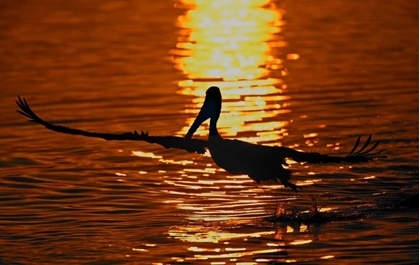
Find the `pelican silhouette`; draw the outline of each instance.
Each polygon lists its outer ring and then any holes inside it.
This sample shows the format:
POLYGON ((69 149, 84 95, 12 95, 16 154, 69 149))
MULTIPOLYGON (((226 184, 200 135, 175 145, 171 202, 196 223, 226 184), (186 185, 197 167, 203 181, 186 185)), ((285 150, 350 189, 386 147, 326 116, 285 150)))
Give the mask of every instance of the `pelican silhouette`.
POLYGON ((192 125, 185 136, 189 140, 201 124, 206 120, 210 118, 209 134, 208 141, 208 148, 212 158, 217 165, 232 174, 243 174, 247 175, 258 183, 271 180, 276 182, 280 181, 286 188, 289 187, 295 191, 301 188, 289 181, 292 174, 289 170, 284 168, 282 165, 287 165, 285 159, 290 158, 298 162, 318 163, 343 162, 363 162, 376 158, 381 151, 374 153, 369 153, 378 146, 379 141, 375 143, 372 147, 363 152, 370 143, 371 137, 370 135, 365 144, 358 152, 354 152, 360 141, 359 137, 352 151, 346 157, 330 156, 317 153, 309 153, 297 151, 286 147, 276 147, 252 144, 245 141, 224 139, 218 134, 217 123, 220 115, 222 104, 222 96, 219 88, 215 86, 211 86, 206 92, 205 100, 201 109, 192 125))
POLYGON ((152 136, 147 132, 136 133, 137 131, 118 134, 94 132, 71 128, 65 126, 53 124, 42 119, 34 113, 25 99, 19 96, 16 102, 20 109, 16 111, 30 120, 30 122, 39 123, 49 130, 61 133, 82 136, 100 138, 107 140, 118 140, 145 141, 149 143, 155 143, 167 148, 173 148, 204 154, 207 147, 208 148, 215 163, 220 167, 233 174, 245 174, 259 183, 268 180, 280 181, 285 187, 289 187, 296 192, 299 187, 289 181, 292 174, 289 170, 285 169, 282 165, 287 165, 285 159, 290 158, 298 162, 316 163, 365 162, 377 158, 385 158, 379 155, 383 150, 375 152, 370 152, 378 146, 379 140, 367 150, 366 150, 371 140, 371 134, 363 146, 356 152, 355 152, 360 142, 360 136, 357 140, 354 147, 348 155, 344 157, 323 155, 318 153, 310 153, 297 151, 286 147, 276 147, 253 144, 237 140, 222 139, 217 130, 217 121, 220 115, 222 103, 222 96, 218 87, 211 87, 207 90, 205 101, 200 111, 185 137, 169 136, 152 136), (199 126, 210 117, 210 122, 209 137, 208 141, 197 139, 190 139, 199 126))

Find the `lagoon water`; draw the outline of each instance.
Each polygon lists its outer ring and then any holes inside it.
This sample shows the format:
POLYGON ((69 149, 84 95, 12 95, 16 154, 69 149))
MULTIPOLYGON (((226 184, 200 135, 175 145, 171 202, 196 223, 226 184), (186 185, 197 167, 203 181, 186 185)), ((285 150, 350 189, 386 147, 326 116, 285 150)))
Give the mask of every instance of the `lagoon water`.
MULTIPOLYGON (((0 264, 363 264, 418 264, 418 209, 399 207, 401 201, 418 193, 418 1, 292 1, 288 0, 212 1, 189 0, 167 1, 19 1, 5 0, 0 5, 0 115, 0 264), (345 155, 351 150, 358 136, 373 135, 388 158, 360 164, 291 165, 294 175, 292 181, 304 189, 297 193, 280 185, 258 185, 246 176, 234 176, 218 168, 208 155, 200 155, 141 142, 115 142, 51 132, 15 112, 17 95, 24 96, 37 115, 50 122, 91 131, 115 133, 144 130, 156 135, 184 135, 203 101, 206 88, 217 84, 221 89, 224 100, 219 126, 222 136, 262 144, 287 146, 306 151, 345 155), (323 213, 344 217, 321 223, 290 221, 270 223, 265 217, 292 211, 306 213, 311 210, 313 197, 323 213)), ((208 127, 202 126, 195 137, 205 139, 208 127)))

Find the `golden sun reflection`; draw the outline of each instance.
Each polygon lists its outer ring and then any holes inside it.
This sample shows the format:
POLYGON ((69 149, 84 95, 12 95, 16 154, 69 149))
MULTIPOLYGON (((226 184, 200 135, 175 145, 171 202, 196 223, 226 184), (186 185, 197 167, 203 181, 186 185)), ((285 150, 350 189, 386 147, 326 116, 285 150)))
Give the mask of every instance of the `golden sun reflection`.
MULTIPOLYGON (((272 144, 279 144, 278 140, 287 134, 286 128, 288 121, 279 120, 278 115, 290 112, 285 101, 290 99, 289 95, 284 95, 284 91, 287 87, 281 78, 287 71, 283 66, 283 60, 288 59, 296 59, 300 56, 296 54, 280 59, 280 49, 287 44, 279 34, 284 24, 282 17, 284 12, 269 0, 228 1, 220 0, 209 1, 193 0, 183 0, 176 5, 182 8, 187 8, 186 13, 178 18, 177 25, 179 29, 179 36, 176 48, 171 51, 175 67, 185 75, 188 80, 180 80, 178 84, 180 88, 179 93, 196 97, 186 107, 186 113, 196 114, 204 99, 204 93, 209 86, 215 85, 221 88, 224 100, 221 116, 218 125, 219 131, 222 136, 235 138, 251 142, 272 142, 272 144)), ((194 118, 192 114, 185 125, 177 134, 184 135, 194 118)), ((203 126, 195 133, 199 135, 207 135, 207 130, 203 126)))
MULTIPOLYGON (((299 58, 298 54, 284 54, 281 49, 287 44, 280 34, 284 25, 283 16, 284 11, 280 9, 270 0, 211 1, 197 0, 179 0, 175 5, 185 10, 184 14, 178 17, 177 24, 179 30, 176 48, 171 51, 175 67, 183 73, 185 78, 177 82, 179 89, 177 93, 191 96, 184 112, 190 115, 184 127, 176 133, 184 136, 204 101, 205 92, 209 86, 219 86, 223 96, 222 112, 218 124, 219 133, 226 138, 234 138, 250 142, 264 143, 270 145, 281 145, 280 140, 288 134, 287 127, 290 121, 284 117, 290 112, 290 97, 286 92, 287 86, 281 78, 288 73, 283 64, 285 60, 295 60, 299 58)), ((297 199, 296 195, 282 195, 277 192, 282 185, 258 185, 246 175, 233 176, 209 162, 208 153, 192 161, 187 160, 177 161, 147 152, 133 152, 134 155, 168 164, 168 169, 177 164, 176 169, 163 171, 154 181, 161 188, 156 192, 163 194, 162 203, 174 205, 183 212, 182 220, 188 223, 171 227, 167 237, 186 242, 190 256, 170 258, 177 262, 187 262, 209 260, 211 264, 224 264, 228 261, 238 264, 257 264, 261 262, 280 261, 288 262, 293 260, 287 258, 287 241, 282 239, 289 233, 307 233, 308 227, 304 225, 296 230, 291 231, 288 227, 283 229, 261 226, 262 218, 273 215, 272 205, 279 203, 285 205, 297 199), (261 241, 266 243, 255 245, 253 241, 261 241), (250 255, 255 262, 249 262, 250 255)), ((207 127, 202 125, 195 133, 201 136, 208 136, 207 127)), ((292 245, 308 244, 312 242, 305 239, 291 241, 292 245)), ((317 135, 308 133, 305 140, 315 143, 317 135)), ((300 185, 311 185, 320 180, 315 180, 296 183, 300 185)))
MULTIPOLYGON (((174 227, 169 233, 170 236, 184 241, 193 243, 204 242, 210 242, 214 243, 223 242, 239 238, 244 239, 252 237, 258 238, 262 236, 275 234, 275 231, 270 231, 247 233, 235 233, 223 231, 222 229, 215 227, 208 227, 206 228, 200 225, 191 225, 187 226, 174 227)), ((197 252, 195 251, 199 250, 195 247, 189 250, 197 252)))

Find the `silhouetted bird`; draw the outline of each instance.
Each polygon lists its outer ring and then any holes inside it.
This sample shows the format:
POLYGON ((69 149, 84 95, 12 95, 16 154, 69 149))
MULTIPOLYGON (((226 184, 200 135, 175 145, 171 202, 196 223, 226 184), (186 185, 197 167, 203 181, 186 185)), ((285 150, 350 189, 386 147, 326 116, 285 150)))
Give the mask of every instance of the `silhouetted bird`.
POLYGON ((360 137, 358 138, 354 147, 350 153, 344 157, 322 155, 318 153, 309 153, 297 151, 286 147, 276 147, 253 144, 237 140, 231 140, 223 139, 219 134, 217 130, 217 121, 220 115, 222 103, 222 96, 218 87, 211 87, 207 90, 205 101, 197 117, 185 137, 167 136, 152 136, 145 132, 137 133, 137 131, 118 134, 91 132, 50 123, 42 119, 32 111, 25 99, 18 96, 17 104, 20 108, 17 112, 29 118, 31 122, 39 123, 48 129, 54 131, 67 134, 77 135, 100 138, 107 140, 127 140, 144 141, 161 145, 166 148, 175 148, 185 150, 189 152, 205 153, 205 148, 208 148, 215 163, 220 167, 233 174, 246 174, 257 182, 272 180, 281 182, 285 187, 289 187, 296 191, 299 187, 289 181, 292 174, 289 170, 285 169, 282 165, 287 165, 285 159, 290 158, 298 162, 316 163, 347 162, 363 162, 382 157, 378 155, 383 151, 371 153, 378 145, 379 141, 366 151, 371 139, 370 135, 363 147, 358 151, 354 153, 360 142, 360 137), (208 141, 197 139, 190 139, 199 126, 210 117, 209 137, 208 141))
POLYGON ((282 165, 287 165, 285 159, 290 158, 297 162, 320 163, 343 162, 364 162, 376 157, 381 151, 374 153, 369 153, 378 146, 379 140, 374 146, 363 152, 370 143, 371 137, 370 135, 364 146, 357 152, 353 153, 360 141, 360 136, 353 149, 348 156, 344 157, 322 155, 318 153, 309 153, 297 151, 286 147, 277 147, 260 145, 248 143, 243 141, 223 139, 219 134, 217 128, 217 122, 220 115, 222 104, 222 98, 220 88, 213 86, 207 90, 205 100, 201 109, 195 120, 191 126, 185 138, 190 139, 199 126, 206 120, 210 118, 208 145, 211 156, 216 164, 230 173, 235 174, 245 174, 258 183, 270 180, 282 183, 285 187, 289 187, 296 191, 299 187, 289 181, 291 177, 291 171, 285 169, 282 165))

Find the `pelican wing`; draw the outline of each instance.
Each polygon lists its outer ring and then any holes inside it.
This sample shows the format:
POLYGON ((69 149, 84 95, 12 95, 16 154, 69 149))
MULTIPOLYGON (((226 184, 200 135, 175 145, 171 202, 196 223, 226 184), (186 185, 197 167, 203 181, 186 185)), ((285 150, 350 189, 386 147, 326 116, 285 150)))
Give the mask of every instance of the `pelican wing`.
POLYGON ((286 147, 278 147, 259 145, 249 143, 237 140, 222 140, 219 147, 221 151, 217 152, 218 147, 214 150, 212 142, 210 148, 214 160, 219 166, 234 174, 246 174, 259 183, 262 181, 280 181, 285 187, 289 187, 295 191, 301 187, 289 182, 292 175, 291 171, 281 166, 281 164, 286 165, 285 159, 290 158, 298 162, 305 162, 314 164, 319 163, 333 163, 348 162, 355 163, 368 161, 377 158, 381 158, 380 153, 384 150, 377 152, 371 152, 379 145, 379 140, 373 146, 366 150, 372 137, 370 135, 364 146, 355 152, 360 142, 360 136, 358 139, 352 151, 345 157, 324 155, 317 153, 309 153, 297 151, 286 147))
POLYGON ((256 161, 269 159, 270 160, 275 159, 285 165, 286 165, 285 159, 290 158, 298 162, 306 162, 311 164, 326 163, 337 163, 346 162, 353 163, 366 162, 378 158, 385 158, 387 157, 380 154, 385 150, 375 151, 373 150, 379 145, 380 141, 378 141, 370 147, 369 147, 371 140, 371 135, 370 135, 363 146, 363 147, 356 151, 360 142, 361 137, 359 136, 353 149, 347 156, 338 156, 326 155, 314 152, 302 152, 286 147, 270 146, 258 145, 236 140, 226 141, 225 144, 230 145, 229 149, 235 149, 237 154, 240 156, 246 156, 251 160, 256 161))
POLYGON ((208 145, 206 140, 192 139, 186 139, 182 137, 170 136, 151 136, 146 132, 141 131, 140 135, 137 131, 118 134, 91 132, 59 125, 52 124, 42 119, 32 111, 25 99, 18 96, 18 100, 16 102, 20 109, 15 111, 28 118, 30 122, 39 123, 49 130, 61 133, 91 137, 100 138, 107 140, 118 140, 122 141, 126 140, 141 141, 158 144, 166 148, 175 148, 185 150, 189 152, 195 152, 200 154, 204 154, 208 145))
POLYGON ((375 149, 379 145, 380 141, 378 141, 370 147, 368 148, 372 139, 370 134, 362 148, 356 151, 358 147, 360 142, 361 136, 359 136, 351 152, 346 156, 338 156, 326 155, 318 153, 302 152, 291 149, 289 149, 289 157, 298 162, 306 162, 311 164, 328 163, 339 163, 343 162, 354 163, 366 162, 374 159, 381 158, 385 158, 387 157, 380 154, 385 150, 376 151, 375 153, 375 149))

